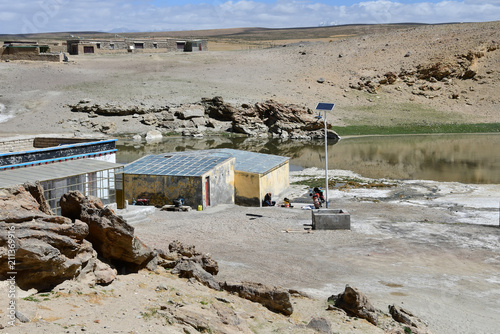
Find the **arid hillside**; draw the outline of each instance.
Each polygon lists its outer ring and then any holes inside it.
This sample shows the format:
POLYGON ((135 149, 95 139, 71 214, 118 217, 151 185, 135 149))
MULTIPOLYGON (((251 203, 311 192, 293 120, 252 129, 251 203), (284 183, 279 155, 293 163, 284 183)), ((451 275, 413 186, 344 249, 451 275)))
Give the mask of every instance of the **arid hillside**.
MULTIPOLYGON (((71 56, 68 63, 0 62, 0 102, 4 105, 3 118, 16 116, 0 124, 1 134, 44 132, 90 131, 80 124, 81 115, 74 115, 67 106, 85 99, 97 104, 136 105, 159 107, 198 102, 204 97, 222 96, 224 100, 237 106, 242 103, 253 103, 273 99, 280 103, 293 103, 312 108, 319 102, 334 102, 337 106, 329 118, 335 125, 380 125, 499 122, 498 105, 500 70, 500 22, 482 23, 391 27, 377 32, 323 42, 298 42, 280 43, 279 47, 233 51, 213 51, 197 53, 147 53, 112 55, 90 55, 71 56)), ((114 117, 118 132, 143 132, 146 128, 114 117)))
MULTIPOLYGON (((288 43, 272 48, 234 51, 213 51, 197 53, 172 53, 70 56, 70 63, 0 62, 0 102, 4 105, 3 118, 14 117, 0 124, 1 134, 49 132, 93 131, 80 124, 81 115, 74 115, 67 106, 83 99, 100 104, 160 106, 199 102, 204 97, 222 96, 224 100, 237 106, 242 103, 252 103, 273 99, 280 103, 293 103, 312 108, 319 102, 334 102, 336 107, 329 119, 337 126, 367 124, 381 125, 500 122, 498 113, 500 69, 500 22, 482 23, 414 26, 345 38, 336 41, 288 43)), ((148 130, 140 125, 114 118, 118 132, 142 132, 148 130)))

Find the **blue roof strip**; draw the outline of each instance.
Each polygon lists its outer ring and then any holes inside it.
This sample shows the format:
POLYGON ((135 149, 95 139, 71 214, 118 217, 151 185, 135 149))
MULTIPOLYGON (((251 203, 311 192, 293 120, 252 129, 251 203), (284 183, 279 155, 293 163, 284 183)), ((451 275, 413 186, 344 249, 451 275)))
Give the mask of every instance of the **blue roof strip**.
POLYGON ((62 161, 73 160, 87 157, 91 156, 116 153, 118 149, 114 149, 114 150, 103 151, 99 152, 77 155, 64 157, 53 159, 44 160, 40 160, 14 165, 0 166, 0 171, 6 169, 18 168, 21 167, 39 165, 53 163, 62 161))

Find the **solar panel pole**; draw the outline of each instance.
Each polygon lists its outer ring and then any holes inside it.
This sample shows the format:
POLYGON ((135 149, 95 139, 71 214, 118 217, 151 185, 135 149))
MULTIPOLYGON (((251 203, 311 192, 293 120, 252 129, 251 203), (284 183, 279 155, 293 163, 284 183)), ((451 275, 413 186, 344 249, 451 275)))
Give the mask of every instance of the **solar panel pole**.
POLYGON ((317 116, 318 120, 322 118, 321 113, 321 111, 324 111, 324 138, 325 144, 324 142, 325 148, 325 187, 326 189, 325 194, 326 208, 329 208, 328 195, 328 155, 327 138, 328 140, 327 133, 327 111, 332 111, 335 105, 334 103, 321 103, 321 102, 317 104, 316 108, 319 112, 317 116))
POLYGON ((329 186, 328 181, 328 158, 327 139, 327 112, 325 109, 324 114, 325 114, 324 119, 324 128, 325 156, 325 181, 326 187, 325 196, 326 206, 327 210, 329 208, 328 195, 328 190, 329 186))

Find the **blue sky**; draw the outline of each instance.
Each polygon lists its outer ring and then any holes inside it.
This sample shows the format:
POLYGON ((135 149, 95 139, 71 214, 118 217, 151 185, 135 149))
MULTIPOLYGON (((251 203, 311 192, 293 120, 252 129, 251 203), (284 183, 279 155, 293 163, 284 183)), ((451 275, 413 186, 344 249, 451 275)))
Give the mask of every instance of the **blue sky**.
POLYGON ((476 22, 500 20, 500 0, 463 0, 459 1, 417 0, 343 0, 337 1, 315 0, 196 0, 189 1, 131 0, 28 0, 19 1, 0 0, 0 34, 8 34, 71 31, 152 31, 187 30, 244 27, 265 27, 269 28, 292 27, 304 27, 361 23, 370 24, 410 22, 429 23, 464 22, 476 22))

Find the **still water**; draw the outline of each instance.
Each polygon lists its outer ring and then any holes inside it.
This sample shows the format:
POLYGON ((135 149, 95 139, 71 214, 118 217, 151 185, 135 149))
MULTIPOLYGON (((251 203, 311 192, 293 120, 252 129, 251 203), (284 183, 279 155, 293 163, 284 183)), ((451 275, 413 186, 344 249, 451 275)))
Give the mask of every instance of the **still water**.
MULTIPOLYGON (((455 181, 465 183, 500 184, 500 134, 451 134, 442 135, 368 136, 345 138, 337 143, 332 142, 328 144, 328 161, 329 169, 340 169, 351 170, 363 176, 373 178, 406 179, 418 179, 440 181, 455 181)), ((156 154, 179 151, 221 148, 231 148, 290 157, 291 170, 313 167, 324 168, 324 144, 323 140, 311 141, 296 141, 266 140, 251 138, 232 138, 219 136, 198 139, 190 138, 166 138, 160 142, 148 144, 124 140, 119 140, 117 144, 118 151, 117 162, 128 163, 148 154, 156 154)))

